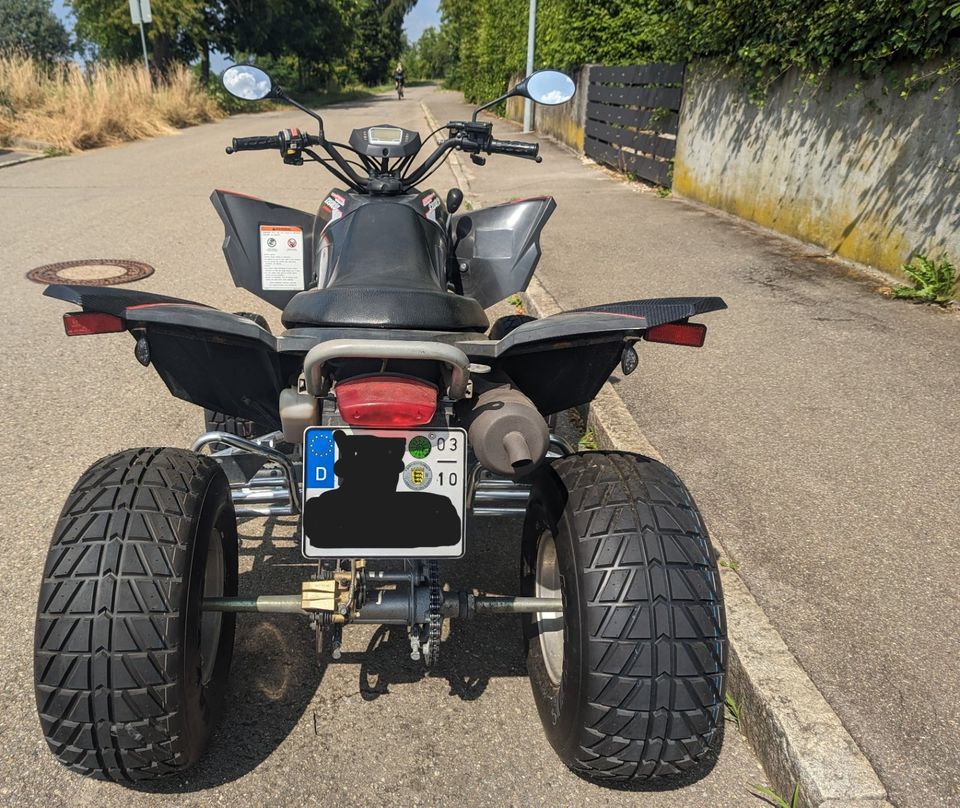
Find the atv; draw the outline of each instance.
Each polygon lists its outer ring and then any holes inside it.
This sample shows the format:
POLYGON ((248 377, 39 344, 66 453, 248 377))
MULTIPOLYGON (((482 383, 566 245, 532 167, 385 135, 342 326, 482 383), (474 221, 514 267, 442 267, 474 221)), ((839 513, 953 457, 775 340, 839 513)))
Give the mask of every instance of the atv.
POLYGON ((275 149, 286 164, 321 163, 339 182, 313 214, 221 189, 211 196, 225 228, 223 251, 234 283, 282 311, 283 333, 274 336, 261 316, 225 312, 191 301, 128 289, 51 284, 44 293, 80 308, 62 316, 67 336, 129 332, 138 362, 155 368, 173 395, 205 409, 206 430, 190 448, 138 448, 103 457, 82 475, 63 507, 44 566, 35 637, 35 692, 44 735, 55 757, 78 774, 125 783, 179 774, 200 758, 225 703, 237 613, 302 614, 316 633, 319 653, 337 660, 344 629, 360 623, 407 627, 412 659, 437 666, 444 620, 521 614, 530 683, 546 735, 562 761, 583 776, 611 783, 675 774, 698 766, 718 740, 723 719, 726 642, 720 579, 704 522, 681 479, 661 462, 622 451, 577 451, 549 427, 555 414, 591 403, 615 368, 632 373, 641 341, 702 347, 707 327, 689 318, 726 307, 717 297, 634 300, 569 311, 541 319, 511 316, 489 323, 484 309, 526 289, 541 255, 540 234, 556 206, 549 195, 460 212, 463 194, 455 187, 443 199, 423 183, 452 151, 466 152, 480 166, 490 154, 540 161, 538 144, 497 139, 476 113, 515 95, 543 105, 570 101, 574 82, 557 71, 537 71, 463 121, 448 122, 445 137, 417 164, 426 143, 418 133, 385 123, 352 131, 348 145, 326 139, 321 118, 292 99, 256 66, 236 65, 224 71, 223 84, 237 98, 286 100, 317 120, 317 135, 291 128, 272 136, 235 138, 226 152, 275 149), (298 516, 300 547, 316 573, 282 593, 238 593, 238 519, 298 516), (472 519, 523 516, 518 595, 445 589, 442 562, 463 557, 472 519))

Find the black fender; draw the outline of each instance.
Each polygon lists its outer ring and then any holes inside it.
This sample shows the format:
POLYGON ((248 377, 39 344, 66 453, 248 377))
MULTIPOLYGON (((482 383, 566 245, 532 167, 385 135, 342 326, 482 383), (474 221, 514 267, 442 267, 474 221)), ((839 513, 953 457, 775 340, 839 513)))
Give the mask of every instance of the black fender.
POLYGON ((647 330, 656 326, 686 321, 692 316, 728 308, 720 297, 690 297, 624 301, 564 312, 520 325, 498 341, 463 341, 456 343, 472 361, 485 364, 507 376, 521 392, 528 396, 542 413, 550 414, 591 402, 621 360, 625 347, 642 339, 647 330))
POLYGON ((173 396, 207 408, 280 429, 278 405, 280 390, 302 369, 302 359, 278 353, 276 337, 248 318, 214 309, 199 303, 135 290, 63 285, 50 285, 44 295, 81 306, 83 310, 110 314, 120 318, 125 328, 136 338, 145 337, 151 363, 173 396))
POLYGON ((250 292, 274 306, 282 310, 298 292, 316 285, 313 263, 313 242, 316 219, 315 215, 248 196, 218 189, 210 197, 224 225, 223 253, 235 285, 250 292), (296 289, 264 289, 262 282, 260 242, 260 226, 290 227, 299 229, 303 259, 303 276, 296 289))
POLYGON ((459 214, 453 218, 452 231, 455 235, 455 255, 458 262, 464 295, 475 299, 485 308, 526 289, 541 256, 539 240, 541 231, 557 206, 553 197, 534 197, 459 214))

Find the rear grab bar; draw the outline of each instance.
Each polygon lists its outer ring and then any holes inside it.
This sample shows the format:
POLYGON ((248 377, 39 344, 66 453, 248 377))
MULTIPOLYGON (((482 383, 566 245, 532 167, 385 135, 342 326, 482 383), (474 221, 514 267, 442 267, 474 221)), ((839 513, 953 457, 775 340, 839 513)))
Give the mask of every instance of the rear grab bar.
POLYGON ((461 349, 449 344, 422 341, 350 339, 337 339, 321 343, 310 349, 304 360, 304 373, 307 392, 313 396, 322 396, 324 392, 322 371, 325 363, 331 360, 345 358, 419 360, 436 361, 443 364, 447 372, 449 398, 456 401, 464 398, 469 380, 469 359, 461 349))

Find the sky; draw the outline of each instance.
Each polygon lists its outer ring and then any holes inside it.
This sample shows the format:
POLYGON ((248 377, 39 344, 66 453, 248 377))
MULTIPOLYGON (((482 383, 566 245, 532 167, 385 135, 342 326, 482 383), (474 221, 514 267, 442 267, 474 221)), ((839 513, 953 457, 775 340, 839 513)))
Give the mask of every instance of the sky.
MULTIPOLYGON (((438 29, 440 24, 440 12, 439 8, 440 0, 418 0, 417 4, 407 15, 404 22, 404 30, 409 41, 414 43, 419 37, 425 28, 432 26, 438 29)), ((65 0, 53 0, 52 5, 54 12, 64 23, 68 29, 72 31, 74 22, 73 16, 65 4, 65 0)))

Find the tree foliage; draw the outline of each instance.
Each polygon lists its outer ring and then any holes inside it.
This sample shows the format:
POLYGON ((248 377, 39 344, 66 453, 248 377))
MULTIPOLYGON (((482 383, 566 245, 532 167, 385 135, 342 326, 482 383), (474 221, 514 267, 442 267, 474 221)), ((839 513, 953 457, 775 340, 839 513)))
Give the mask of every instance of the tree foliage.
MULTIPOLYGON (((956 70, 960 64, 960 3, 953 0, 706 0, 538 0, 536 65, 566 67, 584 63, 625 64, 649 61, 680 61, 698 57, 716 57, 744 76, 757 91, 792 67, 816 75, 836 65, 847 64, 866 76, 875 75, 889 65, 904 60, 925 61, 943 56, 956 70)), ((491 97, 502 91, 509 77, 525 68, 527 0, 441 0, 443 31, 457 47, 448 75, 472 100, 491 97)))
POLYGON ((404 44, 402 27, 405 15, 416 4, 416 0, 359 0, 351 18, 353 41, 348 65, 355 78, 369 86, 385 82, 393 71, 396 61, 400 55, 404 44))
POLYGON ((0 0, 0 52, 16 50, 45 61, 68 56, 72 50, 72 44, 68 33, 62 24, 52 12, 50 0, 0 0))
MULTIPOLYGON (((146 27, 157 66, 163 73, 172 61, 205 60, 213 47, 236 58, 259 58, 267 66, 276 67, 284 84, 300 88, 324 82, 335 72, 346 78, 373 84, 385 80, 401 52, 403 18, 417 0, 151 0, 153 22, 146 27)), ((94 46, 99 54, 107 59, 134 60, 141 53, 137 28, 130 20, 128 0, 68 0, 77 18, 77 34, 94 46)))
MULTIPOLYGON (((189 61, 200 55, 201 44, 208 36, 208 28, 213 26, 204 0, 151 0, 152 22, 146 26, 146 35, 151 44, 157 67, 164 72, 172 61, 189 61)), ((141 50, 138 28, 131 20, 128 0, 68 0, 76 18, 76 33, 80 39, 94 46, 97 55, 110 60, 130 61, 139 57, 141 50)))
POLYGON ((454 43, 450 41, 444 30, 428 27, 421 34, 418 40, 404 51, 403 62, 407 73, 411 78, 426 79, 446 77, 456 60, 457 49, 454 43))

